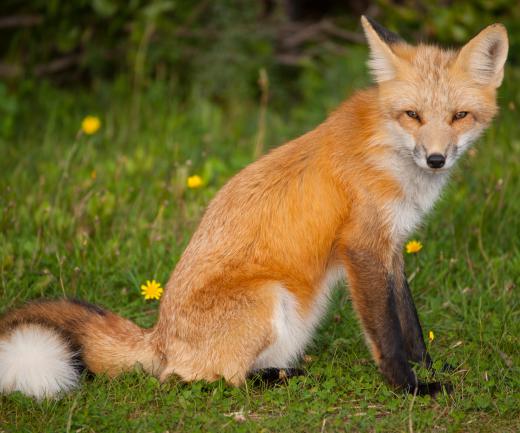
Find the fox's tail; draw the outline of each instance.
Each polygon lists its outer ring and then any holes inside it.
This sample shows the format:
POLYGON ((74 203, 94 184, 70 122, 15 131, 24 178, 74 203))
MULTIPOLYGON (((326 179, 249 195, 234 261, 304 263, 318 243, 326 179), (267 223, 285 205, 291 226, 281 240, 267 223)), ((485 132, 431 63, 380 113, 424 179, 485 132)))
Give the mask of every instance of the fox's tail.
POLYGON ((94 373, 105 373, 111 376, 133 368, 136 363, 140 363, 145 371, 155 374, 160 371, 161 358, 151 342, 151 332, 141 328, 128 320, 94 305, 73 300, 35 302, 8 313, 0 320, 0 393, 16 391, 38 398, 51 397, 63 391, 69 390, 77 385, 81 371, 85 369, 94 373))

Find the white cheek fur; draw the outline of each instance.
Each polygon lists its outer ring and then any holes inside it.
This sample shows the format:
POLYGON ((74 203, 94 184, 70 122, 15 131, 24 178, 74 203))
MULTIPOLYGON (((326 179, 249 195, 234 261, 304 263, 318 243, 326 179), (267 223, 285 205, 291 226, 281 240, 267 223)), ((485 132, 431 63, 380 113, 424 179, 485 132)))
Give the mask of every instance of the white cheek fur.
POLYGON ((398 146, 399 149, 408 151, 413 152, 416 147, 415 140, 412 135, 407 132, 395 121, 391 121, 387 123, 387 129, 390 135, 391 141, 394 145, 398 146))
POLYGON ((465 133, 460 135, 457 144, 457 156, 461 156, 482 133, 482 128, 475 128, 465 133))

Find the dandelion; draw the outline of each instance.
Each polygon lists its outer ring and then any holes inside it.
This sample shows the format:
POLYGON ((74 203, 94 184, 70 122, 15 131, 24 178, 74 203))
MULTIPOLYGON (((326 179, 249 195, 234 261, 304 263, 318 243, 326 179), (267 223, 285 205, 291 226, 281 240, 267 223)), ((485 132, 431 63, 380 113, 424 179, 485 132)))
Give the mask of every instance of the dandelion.
POLYGON ((409 254, 414 254, 419 252, 423 247, 422 243, 420 241, 414 240, 410 240, 406 245, 406 252, 409 254))
POLYGON ((197 175, 193 175, 193 176, 188 177, 187 182, 187 186, 192 189, 195 189, 201 187, 203 182, 201 177, 197 175))
POLYGON ((88 135, 92 135, 96 133, 100 128, 101 126, 101 122, 100 120, 97 116, 93 116, 89 115, 84 118, 81 124, 81 129, 84 134, 88 135))
POLYGON ((161 296, 163 292, 163 289, 160 284, 154 280, 151 281, 147 279, 146 284, 141 285, 141 294, 144 296, 145 300, 154 299, 160 299, 161 296))
POLYGON ((435 338, 434 332, 431 330, 430 329, 428 336, 429 341, 432 342, 435 338))

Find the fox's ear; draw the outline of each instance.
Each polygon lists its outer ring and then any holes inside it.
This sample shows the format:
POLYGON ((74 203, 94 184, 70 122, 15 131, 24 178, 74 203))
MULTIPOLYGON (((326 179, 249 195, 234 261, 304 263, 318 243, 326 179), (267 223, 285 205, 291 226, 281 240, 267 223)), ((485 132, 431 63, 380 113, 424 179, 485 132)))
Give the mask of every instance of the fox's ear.
POLYGON ((368 63, 370 69, 376 81, 381 82, 395 78, 397 67, 400 61, 392 50, 391 45, 395 43, 402 42, 402 39, 396 34, 388 30, 372 19, 362 16, 361 21, 370 49, 370 59, 368 63))
POLYGON ((473 79, 479 84, 499 87, 502 81, 504 72, 504 66, 508 52, 508 39, 507 32, 504 26, 500 24, 494 24, 487 27, 460 49, 456 62, 457 66, 468 72, 473 79))

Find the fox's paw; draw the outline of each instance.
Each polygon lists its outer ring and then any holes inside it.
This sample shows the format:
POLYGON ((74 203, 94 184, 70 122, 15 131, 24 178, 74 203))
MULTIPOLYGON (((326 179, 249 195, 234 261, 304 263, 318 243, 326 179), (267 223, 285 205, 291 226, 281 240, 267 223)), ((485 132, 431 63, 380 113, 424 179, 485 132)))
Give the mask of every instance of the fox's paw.
POLYGON ((445 362, 447 363, 444 363, 440 371, 444 373, 451 373, 455 371, 457 369, 452 364, 445 362))
POLYGON ((422 396, 428 395, 434 397, 440 393, 444 390, 448 394, 453 391, 453 387, 451 383, 432 382, 428 383, 419 382, 415 389, 410 387, 408 390, 411 394, 412 393, 416 392, 417 395, 422 396))
POLYGON ((447 362, 444 362, 440 368, 441 369, 436 369, 432 360, 428 357, 423 363, 424 367, 425 367, 431 372, 434 374, 439 371, 442 373, 450 373, 455 371, 457 369, 453 365, 447 362))
POLYGON ((306 374, 305 370, 298 368, 264 368, 266 369, 257 370, 251 373, 250 377, 253 381, 253 383, 257 383, 261 382, 269 384, 275 384, 282 383, 286 382, 289 378, 296 376, 302 376, 306 374))

